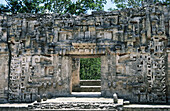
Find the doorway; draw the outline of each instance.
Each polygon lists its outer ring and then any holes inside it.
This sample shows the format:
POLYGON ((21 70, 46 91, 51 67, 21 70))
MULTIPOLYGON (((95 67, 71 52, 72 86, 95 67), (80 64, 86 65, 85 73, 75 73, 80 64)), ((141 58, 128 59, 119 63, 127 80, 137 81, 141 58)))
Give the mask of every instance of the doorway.
POLYGON ((99 57, 92 58, 88 57, 89 58, 82 57, 84 58, 73 58, 73 63, 72 80, 72 94, 79 95, 77 94, 81 95, 80 94, 88 96, 101 96, 101 58, 99 57))
POLYGON ((99 58, 80 58, 80 80, 100 80, 101 78, 101 59, 99 58))

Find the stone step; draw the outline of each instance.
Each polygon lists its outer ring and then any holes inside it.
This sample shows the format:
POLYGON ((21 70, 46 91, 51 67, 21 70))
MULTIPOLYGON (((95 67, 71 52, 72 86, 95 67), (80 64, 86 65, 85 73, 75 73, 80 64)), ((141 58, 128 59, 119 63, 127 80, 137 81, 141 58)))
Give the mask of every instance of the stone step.
MULTIPOLYGON (((52 111, 50 110, 59 111, 78 111, 76 110, 81 111, 122 111, 123 105, 123 99, 118 99, 118 103, 114 104, 112 98, 94 97, 62 97, 58 97, 60 98, 47 99, 47 101, 38 102, 38 103, 36 102, 32 104, 28 105, 28 109, 31 110, 42 111, 52 111)), ((85 94, 85 93, 86 92, 82 93, 85 94)))
POLYGON ((37 111, 44 110, 58 110, 56 111, 60 110, 64 111, 69 110, 79 110, 88 111, 86 110, 91 111, 93 110, 98 111, 102 111, 100 110, 104 111, 107 110, 116 111, 117 108, 117 111, 119 106, 120 108, 123 106, 113 104, 112 102, 103 102, 105 103, 101 102, 64 102, 62 103, 34 103, 33 105, 29 105, 28 108, 31 110, 39 110, 37 111))
POLYGON ((101 80, 80 80, 80 86, 101 86, 101 80))
POLYGON ((97 97, 101 97, 101 92, 72 92, 71 96, 74 97, 91 97, 89 98, 93 97, 93 98, 97 97))
POLYGON ((79 87, 75 87, 73 90, 73 92, 100 92, 101 90, 101 86, 81 86, 79 87))

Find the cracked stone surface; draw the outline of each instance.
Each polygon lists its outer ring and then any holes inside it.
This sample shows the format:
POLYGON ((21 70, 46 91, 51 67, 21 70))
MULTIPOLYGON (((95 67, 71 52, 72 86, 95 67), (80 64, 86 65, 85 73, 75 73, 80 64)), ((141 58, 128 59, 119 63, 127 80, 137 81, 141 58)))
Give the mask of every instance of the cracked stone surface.
POLYGON ((101 57, 101 97, 112 97, 113 93, 117 93, 118 97, 136 103, 170 103, 170 23, 170 9, 162 4, 150 4, 143 7, 112 11, 113 12, 98 11, 92 12, 92 15, 86 15, 75 16, 68 14, 61 15, 57 14, 14 14, 10 15, 2 14, 0 16, 0 83, 0 102, 33 102, 37 100, 61 96, 70 96, 73 87, 79 84, 79 71, 80 63, 79 59, 83 57, 101 57))

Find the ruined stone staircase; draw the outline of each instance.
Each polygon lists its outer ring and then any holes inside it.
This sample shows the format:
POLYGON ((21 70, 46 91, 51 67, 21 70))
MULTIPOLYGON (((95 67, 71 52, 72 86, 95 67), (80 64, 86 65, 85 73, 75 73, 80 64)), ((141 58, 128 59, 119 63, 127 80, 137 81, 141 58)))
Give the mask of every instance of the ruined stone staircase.
POLYGON ((99 80, 80 80, 80 85, 75 87, 73 87, 73 92, 100 92, 101 90, 101 81, 99 80))

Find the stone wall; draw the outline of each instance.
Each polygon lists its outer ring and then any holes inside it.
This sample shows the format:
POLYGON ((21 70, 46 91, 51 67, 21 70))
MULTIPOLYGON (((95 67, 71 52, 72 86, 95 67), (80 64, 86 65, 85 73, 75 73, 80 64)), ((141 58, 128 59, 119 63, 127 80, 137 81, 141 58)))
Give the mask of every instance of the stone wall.
POLYGON ((10 51, 8 47, 7 40, 8 42, 7 33, 8 32, 6 23, 7 21, 7 16, 3 15, 4 16, 0 16, 1 23, 0 24, 1 24, 0 29, 0 64, 1 62, 0 67, 0 72, 1 70, 0 77, 0 102, 7 102, 8 98, 8 92, 9 88, 8 90, 9 77, 8 75, 9 75, 10 66, 9 62, 10 64, 10 51))
POLYGON ((76 87, 80 85, 80 59, 78 58, 73 58, 72 61, 72 75, 70 76, 72 76, 71 80, 72 78, 71 84, 70 84, 72 89, 72 87, 76 87))
POLYGON ((45 96, 49 98, 59 96, 67 96, 71 94, 72 88, 72 83, 75 84, 72 80, 78 72, 78 68, 74 59, 82 57, 101 57, 101 72, 102 76, 101 81, 101 92, 103 97, 111 97, 113 93, 117 93, 119 97, 129 100, 136 103, 168 103, 170 94, 169 87, 169 62, 169 53, 167 49, 170 44, 170 29, 169 8, 161 4, 156 4, 154 5, 146 5, 146 7, 126 9, 109 12, 100 11, 94 12, 90 15, 85 15, 75 16, 68 14, 61 15, 57 14, 24 14, 2 15, 0 17, 0 61, 2 61, 0 67, 1 71, 0 76, 1 77, 0 81, 1 83, 0 88, 1 102, 9 101, 10 102, 30 102, 45 96))
POLYGON ((166 83, 167 87, 166 85, 167 91, 167 99, 169 104, 170 100, 170 48, 168 48, 167 51, 167 63, 166 61, 167 65, 167 67, 166 74, 167 72, 166 78, 167 76, 167 82, 166 80, 167 84, 166 83))

